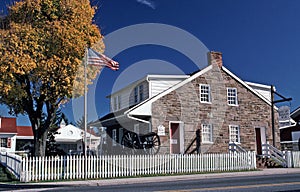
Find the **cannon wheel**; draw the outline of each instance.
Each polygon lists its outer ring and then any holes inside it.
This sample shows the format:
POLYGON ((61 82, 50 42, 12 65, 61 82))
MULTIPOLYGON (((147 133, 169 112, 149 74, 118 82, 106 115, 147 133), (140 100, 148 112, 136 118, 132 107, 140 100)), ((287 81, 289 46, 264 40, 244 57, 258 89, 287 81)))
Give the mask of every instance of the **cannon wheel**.
POLYGON ((148 149, 148 154, 153 155, 157 154, 159 152, 160 148, 160 138, 156 133, 152 133, 154 134, 150 137, 146 137, 148 138, 146 139, 148 143, 152 145, 152 147, 148 149))
POLYGON ((123 145, 123 149, 126 155, 127 154, 129 155, 136 154, 138 147, 138 139, 139 139, 137 134, 133 132, 132 132, 129 131, 125 132, 122 138, 121 144, 123 145))

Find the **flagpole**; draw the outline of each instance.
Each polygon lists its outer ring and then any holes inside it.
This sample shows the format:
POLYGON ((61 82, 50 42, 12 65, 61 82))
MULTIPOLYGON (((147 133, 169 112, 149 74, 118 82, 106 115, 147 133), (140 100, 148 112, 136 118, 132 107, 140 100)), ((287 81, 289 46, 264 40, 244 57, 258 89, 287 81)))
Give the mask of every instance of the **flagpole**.
POLYGON ((84 70, 84 148, 85 168, 85 180, 87 177, 87 144, 86 146, 87 142, 87 70, 88 54, 88 50, 86 47, 85 52, 84 70))
POLYGON ((87 133, 86 135, 87 129, 87 62, 88 58, 86 57, 88 57, 87 52, 87 47, 85 50, 85 56, 86 54, 84 65, 84 132, 85 130, 84 137, 84 153, 85 157, 87 155, 86 151, 87 147, 86 145, 87 141, 87 133))

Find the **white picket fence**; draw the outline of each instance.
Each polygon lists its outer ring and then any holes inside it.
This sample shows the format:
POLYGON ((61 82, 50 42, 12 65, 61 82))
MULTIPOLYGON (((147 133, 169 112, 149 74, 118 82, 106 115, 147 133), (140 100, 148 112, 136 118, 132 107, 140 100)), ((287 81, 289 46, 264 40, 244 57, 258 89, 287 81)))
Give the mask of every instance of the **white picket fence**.
MULTIPOLYGON (((256 165, 255 152, 250 152, 246 153, 224 154, 210 154, 188 155, 154 155, 156 156, 145 155, 125 156, 127 155, 111 156, 87 156, 86 160, 83 156, 67 156, 45 157, 25 157, 20 160, 16 158, 15 168, 19 179, 23 182, 52 180, 85 179, 112 178, 125 177, 144 175, 175 174, 178 173, 189 173, 206 172, 247 170, 256 169, 256 165)), ((5 155, 2 154, 1 162, 5 155)), ((7 158, 10 154, 6 154, 7 158)))
POLYGON ((20 180, 24 182, 34 181, 51 180, 82 179, 111 178, 145 175, 152 175, 165 174, 182 173, 205 172, 244 170, 256 169, 256 164, 255 153, 249 152, 250 153, 230 154, 214 154, 192 155, 159 155, 151 156, 147 155, 127 156, 88 156, 86 159, 82 156, 49 157, 38 157, 24 158, 22 164, 22 172, 20 180))
POLYGON ((293 151, 292 154, 292 164, 293 162, 292 166, 296 168, 300 168, 300 151, 293 151))
MULTIPOLYGON (((256 156, 255 152, 240 153, 218 154, 181 155, 157 155, 153 156, 145 155, 128 156, 124 155, 114 156, 88 156, 85 160, 84 156, 66 156, 44 157, 23 157, 10 153, 2 152, 0 155, 0 163, 8 168, 7 169, 23 182, 53 180, 92 179, 125 177, 145 175, 156 175, 165 174, 188 173, 215 172, 247 170, 256 169, 256 156)), ((293 151, 288 153, 287 151, 288 167, 300 168, 300 151, 293 151)))

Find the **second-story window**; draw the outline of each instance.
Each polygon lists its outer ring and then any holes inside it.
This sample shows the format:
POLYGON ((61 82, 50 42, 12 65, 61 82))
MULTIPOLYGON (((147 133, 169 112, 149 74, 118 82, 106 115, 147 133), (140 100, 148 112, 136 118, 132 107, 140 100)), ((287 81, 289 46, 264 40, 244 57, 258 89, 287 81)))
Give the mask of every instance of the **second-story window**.
POLYGON ((210 103, 211 101, 210 90, 210 86, 206 84, 200 84, 200 102, 203 103, 210 103))
POLYGON ((117 97, 113 97, 113 109, 114 111, 118 110, 118 105, 117 107, 118 104, 117 97))
POLYGON ((238 105, 237 90, 236 88, 227 88, 227 97, 228 105, 234 105, 234 106, 238 105))
POLYGON ((138 87, 135 87, 134 90, 134 102, 137 103, 138 103, 138 96, 139 98, 138 91, 138 87))
POLYGON ((116 95, 118 96, 115 96, 111 99, 113 99, 112 104, 112 110, 115 111, 122 109, 121 108, 121 95, 116 95))
POLYGON ((144 100, 144 85, 143 84, 136 86, 134 89, 134 103, 138 103, 144 100))
POLYGON ((118 94, 117 99, 118 105, 117 106, 118 110, 121 109, 121 96, 119 95, 118 94))
POLYGON ((139 87, 139 100, 140 102, 143 101, 144 97, 144 87, 145 86, 141 85, 139 87))

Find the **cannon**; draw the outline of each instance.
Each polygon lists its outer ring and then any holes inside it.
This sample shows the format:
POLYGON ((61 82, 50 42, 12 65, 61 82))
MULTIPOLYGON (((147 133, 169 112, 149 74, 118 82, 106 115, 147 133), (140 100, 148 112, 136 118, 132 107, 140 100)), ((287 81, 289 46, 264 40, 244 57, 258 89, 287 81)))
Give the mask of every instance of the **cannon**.
POLYGON ((146 134, 138 134, 134 132, 127 130, 126 129, 123 136, 121 142, 122 147, 123 145, 123 150, 125 154, 133 154, 131 155, 138 154, 145 154, 154 155, 158 153, 160 149, 160 137, 155 132, 151 132, 146 134))

